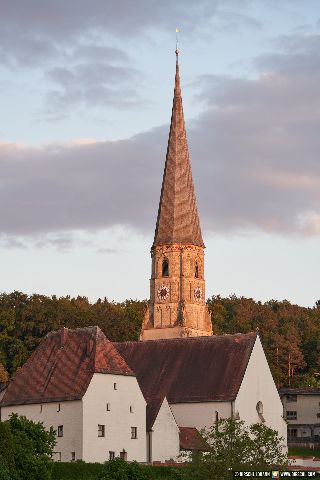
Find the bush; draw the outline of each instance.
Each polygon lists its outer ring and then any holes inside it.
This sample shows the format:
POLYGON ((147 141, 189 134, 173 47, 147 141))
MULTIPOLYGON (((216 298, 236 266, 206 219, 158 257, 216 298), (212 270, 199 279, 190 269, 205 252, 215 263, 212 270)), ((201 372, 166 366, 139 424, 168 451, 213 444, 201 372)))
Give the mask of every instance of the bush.
POLYGON ((150 467, 141 465, 136 462, 128 463, 123 460, 119 458, 115 459, 106 463, 105 463, 102 474, 99 477, 100 480, 151 480, 156 478, 153 469, 150 467))

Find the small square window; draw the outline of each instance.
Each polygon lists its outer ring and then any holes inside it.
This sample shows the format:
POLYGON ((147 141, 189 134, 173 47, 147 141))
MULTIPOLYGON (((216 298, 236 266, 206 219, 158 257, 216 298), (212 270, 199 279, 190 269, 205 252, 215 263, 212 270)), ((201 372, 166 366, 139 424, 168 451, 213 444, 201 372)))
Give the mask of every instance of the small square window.
POLYGON ((116 459, 115 458, 115 452, 113 451, 109 451, 109 461, 116 459))
POLYGON ((295 411, 287 411, 286 414, 286 418, 289 420, 297 420, 297 412, 295 411))
POLYGON ((297 395, 295 394, 289 394, 291 395, 287 395, 286 398, 287 402, 297 402, 297 395))
POLYGON ((75 461, 75 452, 71 452, 71 461, 75 461))
POLYGON ((59 437, 63 437, 63 425, 59 425, 58 427, 57 436, 59 437))
POLYGON ((114 383, 114 390, 117 390, 117 383, 114 383))
POLYGON ((131 427, 131 439, 135 439, 139 438, 137 436, 137 427, 131 427))
POLYGON ((134 406, 130 405, 130 413, 133 413, 133 407, 134 406))
POLYGON ((110 411, 110 403, 106 403, 106 411, 110 411))
POLYGON ((102 425, 98 424, 98 437, 105 437, 105 425, 102 425))

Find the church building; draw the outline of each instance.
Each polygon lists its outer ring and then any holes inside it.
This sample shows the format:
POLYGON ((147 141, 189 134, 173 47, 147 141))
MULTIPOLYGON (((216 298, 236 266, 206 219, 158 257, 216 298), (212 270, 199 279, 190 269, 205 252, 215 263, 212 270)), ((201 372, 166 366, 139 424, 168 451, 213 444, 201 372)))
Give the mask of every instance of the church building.
POLYGON ((18 370, 5 391, 1 393, 0 412, 3 421, 13 412, 43 423, 47 427, 53 426, 57 432, 55 459, 62 461, 84 460, 88 462, 103 462, 118 456, 130 461, 148 462, 178 460, 181 450, 201 450, 205 447, 198 430, 211 426, 221 418, 233 417, 249 424, 261 422, 278 431, 286 443, 286 425, 281 401, 267 362, 258 333, 213 335, 210 315, 205 302, 204 248, 192 175, 184 119, 180 83, 178 54, 176 50, 176 75, 170 131, 154 240, 151 248, 152 270, 150 282, 150 301, 143 323, 139 341, 111 343, 97 326, 72 330, 65 328, 47 335, 22 368, 18 370))

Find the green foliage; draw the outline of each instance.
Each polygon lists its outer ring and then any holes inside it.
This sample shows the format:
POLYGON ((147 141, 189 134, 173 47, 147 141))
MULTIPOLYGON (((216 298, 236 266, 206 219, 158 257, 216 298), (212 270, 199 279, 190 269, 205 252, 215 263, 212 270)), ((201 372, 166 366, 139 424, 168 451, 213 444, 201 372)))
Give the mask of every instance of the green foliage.
POLYGON ((15 414, 12 414, 9 420, 2 423, 2 427, 12 435, 8 437, 10 441, 10 452, 8 456, 8 452, 3 456, 5 464, 10 468, 14 464, 14 469, 16 473, 16 478, 20 480, 50 480, 53 465, 52 456, 53 450, 55 443, 55 433, 53 429, 46 431, 41 423, 35 423, 25 417, 19 417, 15 414), (10 460, 13 448, 14 454, 14 460, 10 460))
POLYGON ((287 457, 283 452, 283 439, 279 437, 277 432, 262 424, 254 424, 249 427, 245 426, 244 422, 231 419, 221 419, 217 424, 202 432, 204 438, 208 445, 208 451, 194 457, 193 462, 185 468, 186 477, 195 480, 208 480, 233 479, 233 470, 259 470, 270 469, 275 466, 279 468, 287 466, 287 457))
POLYGON ((138 464, 137 462, 128 463, 118 457, 113 460, 105 463, 104 468, 102 473, 99 477, 100 480, 150 480, 155 479, 154 473, 152 468, 138 464))
POLYGON ((63 462, 55 462, 52 476, 52 480, 102 480, 111 478, 114 479, 120 478, 116 475, 121 475, 125 472, 126 475, 137 475, 132 477, 129 476, 125 477, 126 480, 138 478, 138 479, 163 480, 183 480, 183 468, 177 469, 173 467, 159 467, 134 464, 124 464, 123 460, 116 459, 113 461, 106 464, 78 462, 65 463, 63 462))
POLYGON ((103 470, 104 466, 103 464, 96 463, 74 462, 55 462, 53 467, 52 480, 98 480, 103 470))
POLYGON ((0 480, 4 480, 10 475, 14 478, 15 470, 15 457, 14 440, 8 422, 0 422, 0 480))
POLYGON ((3 462, 0 457, 0 480, 14 480, 15 477, 13 476, 12 472, 4 462, 3 462))

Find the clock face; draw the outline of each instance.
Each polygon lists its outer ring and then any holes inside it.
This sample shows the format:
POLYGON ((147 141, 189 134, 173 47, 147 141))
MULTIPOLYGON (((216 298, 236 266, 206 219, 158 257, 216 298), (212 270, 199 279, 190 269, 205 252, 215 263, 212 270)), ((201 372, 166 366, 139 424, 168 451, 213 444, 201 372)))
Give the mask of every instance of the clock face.
POLYGON ((163 301, 167 299, 169 296, 169 288, 167 286, 163 285, 161 285, 157 292, 158 294, 159 299, 163 301))
POLYGON ((196 300, 200 301, 202 297, 202 292, 200 287, 196 287, 198 288, 195 288, 194 292, 194 296, 196 300))

